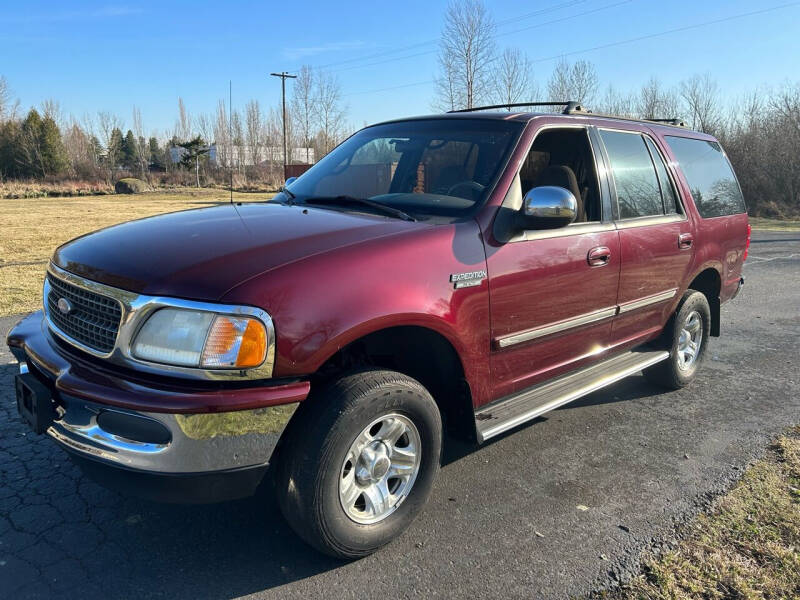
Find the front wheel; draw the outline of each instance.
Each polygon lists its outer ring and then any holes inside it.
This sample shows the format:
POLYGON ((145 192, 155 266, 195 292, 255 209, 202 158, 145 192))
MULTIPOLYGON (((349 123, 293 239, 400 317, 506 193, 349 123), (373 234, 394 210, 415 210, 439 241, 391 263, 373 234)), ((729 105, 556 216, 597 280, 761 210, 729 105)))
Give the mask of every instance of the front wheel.
POLYGON ((303 404, 280 451, 277 468, 277 493, 282 512, 291 526, 305 541, 325 553, 340 558, 353 559, 372 553, 402 533, 410 524, 426 502, 439 467, 442 439, 442 425, 438 408, 426 389, 414 379, 393 371, 367 370, 348 375, 328 385, 303 404))
POLYGON ((670 389, 679 389, 689 384, 694 378, 706 354, 710 332, 711 317, 709 305, 705 295, 698 291, 688 290, 683 296, 676 312, 665 327, 664 338, 670 352, 669 358, 643 371, 644 375, 649 381, 670 389))

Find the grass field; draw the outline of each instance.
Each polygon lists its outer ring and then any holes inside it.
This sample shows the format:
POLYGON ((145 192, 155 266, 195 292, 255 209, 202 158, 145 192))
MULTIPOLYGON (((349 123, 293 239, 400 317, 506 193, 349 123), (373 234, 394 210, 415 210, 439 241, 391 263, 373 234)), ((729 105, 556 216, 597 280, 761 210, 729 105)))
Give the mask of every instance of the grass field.
POLYGON ((778 231, 800 232, 800 220, 786 220, 772 219, 757 217, 750 217, 750 223, 753 229, 757 230, 778 231))
MULTIPOLYGON (((7 199, 0 200, 0 229, 3 233, 0 243, 0 317, 39 309, 41 305, 41 289, 46 266, 53 251, 60 244, 82 234, 115 224, 156 214, 207 206, 229 201, 229 192, 222 190, 194 190, 183 192, 159 192, 136 195, 113 195, 86 197, 7 199)), ((274 194, 252 194, 234 193, 235 201, 258 201, 270 198, 274 194)))
POLYGON ((800 426, 777 440, 764 458, 750 467, 733 489, 718 499, 708 513, 699 516, 691 525, 684 540, 673 550, 660 557, 645 561, 643 574, 620 590, 599 597, 616 600, 651 599, 737 599, 800 598, 800 426))

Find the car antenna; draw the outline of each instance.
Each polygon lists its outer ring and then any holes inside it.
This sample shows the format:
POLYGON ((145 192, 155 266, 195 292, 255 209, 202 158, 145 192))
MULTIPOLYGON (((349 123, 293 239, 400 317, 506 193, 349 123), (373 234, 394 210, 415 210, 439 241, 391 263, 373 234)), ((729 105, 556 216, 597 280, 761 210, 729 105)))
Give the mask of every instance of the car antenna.
POLYGON ((229 80, 229 139, 228 141, 230 154, 229 161, 229 176, 230 198, 230 203, 233 204, 233 178, 232 159, 233 155, 232 148, 232 80, 229 80))

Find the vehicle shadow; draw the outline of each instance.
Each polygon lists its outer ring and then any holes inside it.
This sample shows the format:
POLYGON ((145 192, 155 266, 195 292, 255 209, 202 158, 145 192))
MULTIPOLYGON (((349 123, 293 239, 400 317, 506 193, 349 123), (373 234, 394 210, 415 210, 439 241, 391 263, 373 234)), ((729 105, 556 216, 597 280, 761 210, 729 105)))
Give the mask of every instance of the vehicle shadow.
POLYGON ((304 544, 284 521, 270 489, 251 499, 212 505, 171 505, 148 502, 107 490, 83 475, 51 439, 32 433, 17 415, 12 377, 18 372, 17 364, 0 365, 0 558, 4 567, 0 583, 0 598, 46 598, 79 592, 82 598, 136 597, 201 598, 230 598, 270 589, 342 566, 342 562, 324 556, 304 544))
MULTIPOLYGON (((6 564, 0 583, 0 597, 42 598, 79 592, 82 598, 136 597, 203 598, 225 599, 264 591, 343 567, 345 563, 327 557, 304 545, 282 517, 271 489, 267 489, 256 498, 220 504, 191 506, 152 503, 109 491, 84 476, 51 439, 31 433, 18 417, 13 396, 13 374, 17 372, 17 365, 0 365, 0 559, 6 564)), ((636 378, 617 384, 569 405, 569 408, 629 400, 657 394, 661 391, 636 378)), ((447 437, 442 455, 445 466, 478 450, 476 445, 447 437)), ((520 427, 535 427, 544 417, 520 427)))

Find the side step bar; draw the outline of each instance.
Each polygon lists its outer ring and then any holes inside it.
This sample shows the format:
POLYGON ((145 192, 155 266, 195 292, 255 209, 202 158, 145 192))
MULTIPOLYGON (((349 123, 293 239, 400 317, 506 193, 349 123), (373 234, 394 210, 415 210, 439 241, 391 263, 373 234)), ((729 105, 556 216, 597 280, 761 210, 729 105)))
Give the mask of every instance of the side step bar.
POLYGON ((668 358, 669 352, 662 350, 637 350, 613 357, 530 388, 519 393, 491 403, 475 412, 476 428, 479 442, 485 441, 495 436, 558 407, 582 397, 668 358))

